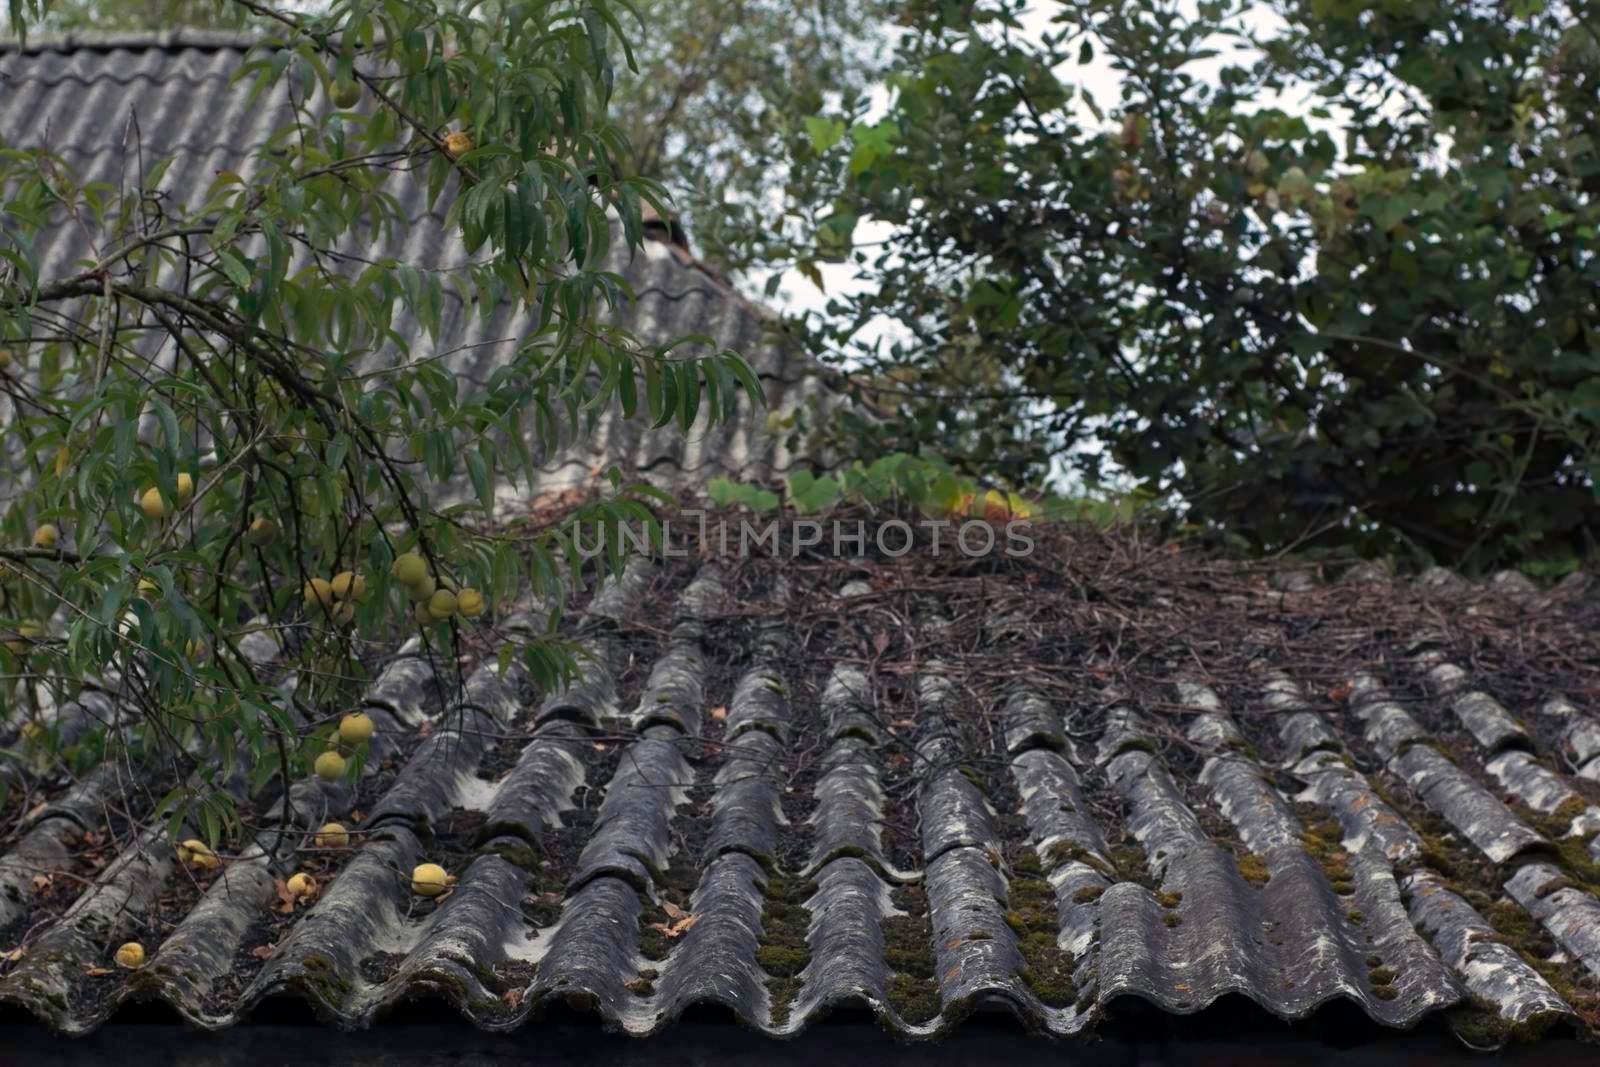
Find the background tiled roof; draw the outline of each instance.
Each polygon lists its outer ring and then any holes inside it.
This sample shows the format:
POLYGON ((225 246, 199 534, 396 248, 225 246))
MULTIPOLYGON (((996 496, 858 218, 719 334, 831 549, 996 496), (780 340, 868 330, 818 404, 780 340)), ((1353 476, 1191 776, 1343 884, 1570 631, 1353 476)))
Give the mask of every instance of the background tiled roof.
MULTIPOLYGON (((161 157, 176 156, 159 189, 180 202, 201 195, 216 170, 252 171, 251 153, 287 120, 288 90, 283 84, 257 102, 248 102, 246 88, 228 85, 249 43, 235 36, 185 31, 161 35, 78 35, 30 41, 27 51, 0 42, 0 142, 17 147, 49 146, 90 181, 130 182, 161 157)), ((619 235, 604 267, 625 276, 638 299, 610 315, 612 321, 653 344, 697 334, 746 357, 766 386, 770 408, 784 410, 830 399, 817 367, 780 338, 775 321, 667 238, 667 226, 650 227, 651 240, 630 257, 619 235)), ((662 483, 699 485, 712 475, 733 472, 759 478, 787 469, 795 460, 782 441, 765 432, 763 420, 742 417, 707 433, 703 419, 686 436, 670 426, 653 432, 640 420, 622 420, 613 407, 589 435, 544 456, 540 492, 590 484, 595 468, 616 464, 662 483)), ((528 327, 520 317, 504 311, 485 320, 447 291, 447 306, 437 350, 454 350, 447 362, 465 381, 483 383, 528 327)), ((442 226, 444 202, 428 213, 424 180, 398 174, 393 188, 412 224, 395 230, 388 242, 360 252, 433 267, 468 259, 456 236, 442 226)), ((68 277, 92 249, 79 227, 62 225, 39 248, 43 281, 68 277)), ((399 323, 399 330, 414 337, 410 356, 423 359, 436 350, 424 331, 399 323)), ((698 348, 685 345, 676 355, 692 355, 698 348)), ((527 486, 507 489, 525 495, 527 486)))

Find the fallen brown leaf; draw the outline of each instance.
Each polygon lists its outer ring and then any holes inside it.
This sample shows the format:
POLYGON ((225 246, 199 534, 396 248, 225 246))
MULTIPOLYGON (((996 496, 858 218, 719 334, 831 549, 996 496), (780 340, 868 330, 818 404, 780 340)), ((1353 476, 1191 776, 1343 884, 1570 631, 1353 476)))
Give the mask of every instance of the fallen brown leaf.
POLYGON ((276 909, 283 914, 293 914, 298 897, 288 889, 286 882, 281 879, 274 879, 274 886, 280 902, 276 909))
POLYGON ((502 1000, 510 1007, 514 1009, 518 1007, 522 1001, 524 995, 522 990, 518 989, 509 989, 502 996, 502 1000))
POLYGON ((113 973, 110 969, 90 965, 92 966, 86 966, 83 973, 87 976, 92 977, 100 977, 109 975, 113 973))
POLYGON ((715 721, 722 721, 726 719, 728 714, 728 710, 726 706, 719 706, 711 710, 710 714, 710 718, 715 721))
POLYGON ((44 893, 52 886, 52 876, 41 874, 37 874, 32 879, 32 884, 36 893, 44 893))
POLYGON ((19 961, 27 956, 27 948, 20 946, 16 948, 5 952, 0 952, 0 961, 9 962, 15 962, 19 961))
POLYGON ((251 950, 251 954, 254 958, 265 961, 271 958, 275 952, 276 945, 271 943, 258 946, 251 950))
POLYGON ((689 915, 669 925, 662 923, 649 923, 649 928, 656 930, 669 939, 675 939, 688 931, 699 920, 697 915, 689 915))
POLYGON ((890 642, 890 636, 887 631, 878 631, 873 638, 873 646, 876 653, 880 656, 888 646, 890 642))
POLYGON ((425 739, 433 735, 434 730, 434 725, 433 720, 429 719, 424 721, 418 728, 418 736, 425 739))
POLYGON ((671 919, 676 920, 684 918, 689 914, 671 901, 664 901, 662 905, 662 909, 671 919))

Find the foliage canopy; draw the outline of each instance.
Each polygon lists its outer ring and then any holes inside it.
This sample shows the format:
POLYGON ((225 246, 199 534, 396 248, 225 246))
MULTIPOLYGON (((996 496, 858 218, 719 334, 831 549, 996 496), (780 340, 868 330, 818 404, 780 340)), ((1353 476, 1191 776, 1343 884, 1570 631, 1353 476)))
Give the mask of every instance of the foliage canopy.
MULTIPOLYGON (((585 427, 608 405, 661 425, 727 418, 740 391, 759 403, 762 393, 747 365, 731 352, 690 359, 603 321, 606 306, 628 298, 625 281, 600 266, 616 230, 637 247, 644 202, 666 211, 660 184, 628 175, 618 162, 630 149, 605 112, 636 25, 624 4, 601 0, 531 0, 491 21, 433 0, 340 1, 314 14, 250 0, 230 6, 268 31, 237 72, 235 93, 287 95, 289 119, 241 172, 169 173, 173 160, 146 160, 118 185, 84 181, 50 145, 0 145, 0 337, 8 411, 1 440, 13 461, 5 519, 5 699, 9 716, 29 718, 23 761, 75 760, 79 770, 111 754, 178 784, 161 803, 176 832, 187 818, 217 845, 241 797, 228 778, 241 770, 256 790, 310 773, 358 774, 365 749, 336 736, 337 713, 355 699, 371 657, 398 625, 420 634, 448 677, 469 634, 530 597, 558 598, 586 566, 574 535, 602 524, 652 522, 647 491, 612 480, 617 492, 525 540, 488 521, 498 483, 534 472, 530 445, 585 427), (452 295, 487 313, 512 304, 527 328, 513 355, 480 384, 457 378, 445 353, 423 354, 423 333, 441 349, 441 308, 452 295), (394 183, 423 183, 471 258, 460 267, 369 254, 383 235, 407 226, 394 183), (65 752, 54 751, 47 714, 85 680, 120 683, 117 719, 65 752), (95 253, 61 277, 40 276, 43 251, 69 227, 91 235, 95 253), (271 674, 259 674, 240 644, 264 631, 283 648, 271 674)), ((581 666, 553 631, 517 643, 538 683, 558 686, 581 666)), ((49 10, 35 0, 10 0, 11 25, 24 31, 49 10)), ((623 566, 615 536, 601 572, 623 566)))
POLYGON ((1189 519, 1256 549, 1394 554, 1478 570, 1519 562, 1533 571, 1564 571, 1592 552, 1600 526, 1600 314, 1596 236, 1600 215, 1600 11, 1587 1, 1203 0, 1063 0, 1043 41, 1022 32, 1020 0, 918 0, 900 20, 909 28, 891 65, 888 114, 831 108, 793 120, 790 210, 802 271, 831 260, 857 265, 857 295, 836 297, 810 333, 817 352, 852 367, 894 416, 870 434, 876 447, 935 447, 968 467, 1025 481, 1069 465, 1091 485, 1132 483, 1147 497, 1176 500, 1189 519), (1120 101, 1098 101, 1069 83, 1073 67, 1099 56, 1122 76, 1120 101), (864 219, 892 224, 891 237, 869 246, 855 243, 864 219), (897 329, 886 343, 871 328, 887 318, 897 329))

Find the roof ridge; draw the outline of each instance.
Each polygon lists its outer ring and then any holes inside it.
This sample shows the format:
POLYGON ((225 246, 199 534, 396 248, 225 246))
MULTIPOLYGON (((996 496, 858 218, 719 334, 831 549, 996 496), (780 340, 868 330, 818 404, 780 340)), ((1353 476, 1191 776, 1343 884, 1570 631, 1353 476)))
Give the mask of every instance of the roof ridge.
POLYGON ((247 49, 263 40, 262 34, 246 31, 228 31, 179 28, 159 31, 120 31, 88 30, 30 35, 24 44, 12 36, 0 38, 0 53, 17 52, 25 54, 50 51, 66 52, 79 50, 106 51, 117 49, 142 50, 166 50, 185 48, 217 50, 232 49, 247 49))

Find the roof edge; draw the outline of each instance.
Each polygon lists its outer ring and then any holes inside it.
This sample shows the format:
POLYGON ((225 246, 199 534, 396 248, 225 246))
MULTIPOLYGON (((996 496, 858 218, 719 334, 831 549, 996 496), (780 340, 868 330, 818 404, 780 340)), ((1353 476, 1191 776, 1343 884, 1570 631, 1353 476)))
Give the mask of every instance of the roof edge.
POLYGON ((165 31, 113 31, 91 30, 30 35, 25 44, 18 41, 15 36, 0 37, 0 53, 15 52, 26 54, 54 51, 167 50, 186 48, 218 50, 227 49, 246 50, 263 40, 262 34, 244 31, 225 31, 179 28, 165 31))

